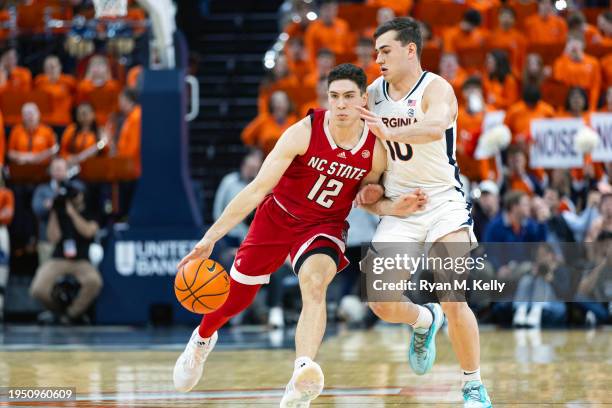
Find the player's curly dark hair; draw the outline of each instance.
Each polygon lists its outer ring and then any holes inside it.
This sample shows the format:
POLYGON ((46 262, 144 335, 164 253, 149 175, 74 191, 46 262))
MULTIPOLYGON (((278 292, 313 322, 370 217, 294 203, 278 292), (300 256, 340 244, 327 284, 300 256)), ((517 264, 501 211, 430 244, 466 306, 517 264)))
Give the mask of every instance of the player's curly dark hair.
POLYGON ((349 63, 347 63, 338 65, 332 69, 327 78, 328 87, 333 81, 347 79, 354 82, 358 87, 362 93, 366 92, 367 84, 367 78, 365 73, 363 69, 354 65, 349 63))
POLYGON ((374 34, 374 38, 376 39, 382 35, 389 31, 396 31, 396 39, 404 46, 410 43, 415 43, 417 50, 417 54, 420 58, 423 46, 423 41, 420 27, 418 21, 410 17, 398 17, 384 23, 377 28, 374 34))

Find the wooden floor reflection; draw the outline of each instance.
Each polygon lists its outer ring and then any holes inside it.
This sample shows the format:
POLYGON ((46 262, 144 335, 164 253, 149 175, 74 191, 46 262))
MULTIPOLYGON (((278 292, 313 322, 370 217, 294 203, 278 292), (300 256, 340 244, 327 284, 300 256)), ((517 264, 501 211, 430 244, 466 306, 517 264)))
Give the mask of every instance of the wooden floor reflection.
MULTIPOLYGON (((0 387, 73 386, 77 388, 78 401, 69 403, 0 403, 0 406, 80 407, 272 407, 277 406, 285 384, 291 374, 293 355, 292 350, 215 350, 209 358, 203 380, 190 394, 176 393, 172 387, 172 370, 178 351, 158 350, 100 351, 93 348, 89 350, 47 351, 0 351, 0 387)), ((612 405, 612 331, 507 331, 483 329, 482 334, 482 374, 495 406, 575 407, 612 405)), ((441 333, 438 337, 438 358, 432 372, 425 376, 414 376, 407 364, 407 329, 386 326, 368 332, 356 331, 341 332, 324 343, 318 359, 326 375, 326 391, 311 407, 442 407, 461 406, 459 391, 459 370, 447 336, 441 333)))

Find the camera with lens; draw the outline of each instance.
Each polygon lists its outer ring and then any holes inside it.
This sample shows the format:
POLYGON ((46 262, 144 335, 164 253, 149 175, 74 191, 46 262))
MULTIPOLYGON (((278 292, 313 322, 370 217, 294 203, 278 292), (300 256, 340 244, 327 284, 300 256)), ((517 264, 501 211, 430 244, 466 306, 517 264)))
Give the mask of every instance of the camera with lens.
POLYGON ((65 210, 67 200, 71 200, 77 197, 80 192, 80 190, 76 185, 69 181, 62 181, 59 185, 58 189, 55 196, 53 203, 53 209, 60 212, 65 210))

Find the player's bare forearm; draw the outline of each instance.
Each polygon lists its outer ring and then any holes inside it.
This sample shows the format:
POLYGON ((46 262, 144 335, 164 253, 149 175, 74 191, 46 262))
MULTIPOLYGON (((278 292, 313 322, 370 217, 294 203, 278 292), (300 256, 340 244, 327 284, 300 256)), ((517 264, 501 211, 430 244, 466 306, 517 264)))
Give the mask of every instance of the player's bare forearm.
POLYGON ((412 144, 424 144, 436 141, 443 138, 446 130, 445 122, 432 120, 433 121, 425 121, 408 126, 389 129, 387 140, 394 141, 401 143, 412 144))
POLYGON ((418 189, 413 192, 402 195, 394 200, 387 198, 383 198, 372 204, 368 205, 361 206, 368 211, 381 216, 392 216, 405 217, 417 211, 424 209, 428 199, 427 195, 420 189, 418 189))
POLYGON ((383 198, 372 204, 364 205, 360 205, 360 207, 373 214, 381 216, 392 215, 390 214, 392 206, 392 201, 387 198, 383 198))

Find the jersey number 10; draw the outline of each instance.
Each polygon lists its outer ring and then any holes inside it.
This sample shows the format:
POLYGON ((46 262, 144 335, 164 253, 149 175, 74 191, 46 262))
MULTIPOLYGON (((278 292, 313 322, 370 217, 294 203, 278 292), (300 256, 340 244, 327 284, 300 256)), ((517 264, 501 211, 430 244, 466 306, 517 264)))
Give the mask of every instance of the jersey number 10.
POLYGON ((412 158, 413 154, 413 147, 409 144, 404 144, 400 145, 401 144, 397 142, 393 142, 386 140, 387 145, 392 159, 394 161, 398 160, 403 161, 408 161, 412 158), (406 145, 406 153, 403 152, 403 146, 406 145))
POLYGON ((335 179, 329 179, 325 187, 325 189, 318 194, 322 186, 326 182, 327 176, 325 175, 321 174, 309 193, 307 198, 312 201, 318 195, 315 202, 325 208, 330 208, 333 204, 334 200, 330 197, 335 197, 339 195, 340 191, 343 186, 342 182, 335 179))

